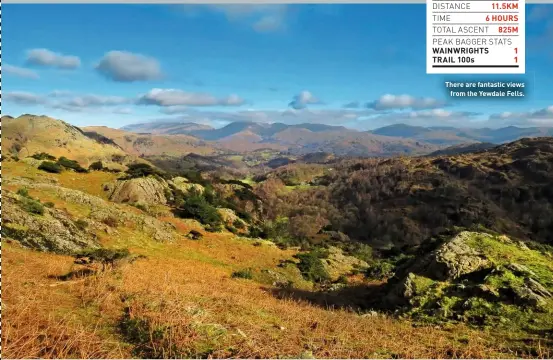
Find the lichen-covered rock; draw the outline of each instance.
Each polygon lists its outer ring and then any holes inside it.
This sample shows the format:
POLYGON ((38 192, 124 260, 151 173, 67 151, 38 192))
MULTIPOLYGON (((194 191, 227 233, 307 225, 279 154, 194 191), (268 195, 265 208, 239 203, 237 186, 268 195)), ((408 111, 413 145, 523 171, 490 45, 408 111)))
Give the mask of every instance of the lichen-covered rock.
POLYGON ((37 168, 45 161, 43 160, 39 160, 31 157, 27 157, 22 159, 21 160, 21 161, 33 167, 37 168))
POLYGON ((136 178, 128 180, 119 180, 112 186, 103 186, 108 192, 108 196, 111 201, 122 203, 136 203, 159 204, 165 205, 167 202, 165 195, 168 185, 164 180, 151 176, 148 177, 136 178))
POLYGON ((481 326, 507 326, 524 331, 530 321, 537 328, 547 331, 553 327, 553 265, 545 250, 536 250, 520 246, 520 242, 501 236, 472 232, 461 232, 450 240, 440 245, 434 250, 408 261, 385 286, 381 306, 394 309, 400 313, 418 319, 435 322, 461 321, 481 326))
POLYGON ((362 268, 366 268, 369 266, 366 262, 351 256, 345 255, 341 249, 331 246, 328 250, 329 252, 328 257, 322 260, 322 264, 332 280, 336 280, 341 276, 350 274, 353 270, 362 268))
POLYGON ((39 183, 22 178, 6 180, 6 183, 13 185, 24 186, 30 189, 34 189, 46 191, 66 202, 84 206, 89 208, 88 220, 92 220, 92 225, 98 226, 98 230, 114 232, 115 230, 111 229, 103 224, 106 218, 110 217, 116 219, 120 223, 130 223, 143 234, 150 237, 154 240, 163 242, 168 241, 174 241, 177 237, 175 230, 175 226, 167 222, 161 221, 151 216, 144 214, 139 214, 129 211, 126 206, 104 200, 98 197, 85 193, 81 191, 44 183, 39 183))
POLYGON ((44 207, 42 215, 32 214, 25 210, 21 205, 27 200, 23 197, 6 190, 2 192, 3 213, 2 214, 2 235, 18 242, 22 245, 40 251, 50 251, 58 253, 73 253, 88 248, 94 248, 99 247, 96 237, 92 233, 81 230, 69 216, 62 210, 44 207))
POLYGON ((168 181, 168 183, 176 188, 186 194, 187 193, 192 189, 193 189, 200 193, 203 193, 205 189, 202 185, 189 182, 187 178, 181 177, 176 177, 171 180, 168 181))
POLYGON ((427 270, 430 277, 442 280, 451 279, 456 279, 464 275, 472 273, 490 266, 489 260, 481 253, 466 243, 467 239, 475 235, 475 233, 469 232, 461 232, 454 238, 436 250, 432 256, 427 270))

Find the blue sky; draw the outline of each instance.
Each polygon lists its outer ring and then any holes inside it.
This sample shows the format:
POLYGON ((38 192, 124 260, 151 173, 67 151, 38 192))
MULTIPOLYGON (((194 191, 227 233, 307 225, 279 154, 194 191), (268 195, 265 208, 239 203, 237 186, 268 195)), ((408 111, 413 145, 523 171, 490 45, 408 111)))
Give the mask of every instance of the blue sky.
POLYGON ((2 114, 16 116, 26 113, 46 115, 65 120, 79 126, 100 125, 115 127, 161 119, 205 123, 218 127, 233 121, 249 121, 293 123, 312 122, 340 125, 365 130, 395 123, 454 126, 553 126, 553 5, 527 6, 527 75, 491 77, 427 75, 425 64, 426 5, 156 5, 25 5, 9 4, 3 6, 3 91, 2 114), (442 82, 460 79, 511 79, 527 81, 530 92, 526 98, 513 100, 497 99, 462 100, 449 104, 442 82))

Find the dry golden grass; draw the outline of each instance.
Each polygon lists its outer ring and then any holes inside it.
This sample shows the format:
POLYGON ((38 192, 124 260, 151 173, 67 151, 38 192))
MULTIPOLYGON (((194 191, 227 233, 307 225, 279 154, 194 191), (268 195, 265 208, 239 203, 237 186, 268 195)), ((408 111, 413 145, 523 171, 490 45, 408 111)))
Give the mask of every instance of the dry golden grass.
POLYGON ((39 253, 21 249, 14 245, 3 244, 2 249, 2 308, 2 356, 8 358, 30 358, 34 357, 51 358, 100 358, 125 357, 128 353, 116 339, 100 333, 95 314, 88 314, 75 292, 75 285, 70 283, 57 286, 58 282, 48 276, 66 273, 71 267, 72 259, 62 256, 39 253))
MULTIPOLYGON (((204 251, 199 242, 184 241, 148 251, 148 257, 113 272, 72 282, 60 282, 47 276, 67 274, 72 267, 70 258, 20 249, 10 244, 4 247, 4 328, 2 332, 2 343, 5 356, 12 358, 31 357, 82 357, 117 358, 133 356, 144 357, 238 357, 257 358, 298 357, 307 351, 320 358, 388 358, 393 356, 405 358, 496 357, 517 356, 506 352, 506 348, 489 334, 457 326, 446 329, 412 327, 408 322, 382 317, 362 317, 349 311, 324 309, 304 301, 276 298, 268 287, 251 280, 231 279, 232 268, 241 264, 241 260, 221 249, 209 255, 218 262, 189 254, 204 251), (126 319, 127 329, 121 334, 117 324, 126 319)), ((241 248, 247 255, 255 252, 258 266, 269 267, 275 263, 270 254, 275 249, 252 247, 251 251, 241 248), (265 254, 270 259, 264 264, 265 254)), ((217 237, 208 237, 203 246, 213 249, 212 245, 225 246, 217 237)), ((224 249, 229 250, 237 243, 230 241, 224 249)))
POLYGON ((117 179, 119 175, 111 173, 99 171, 93 171, 87 174, 71 172, 64 172, 58 175, 58 182, 60 186, 82 191, 84 192, 101 198, 107 200, 107 193, 103 189, 102 185, 117 179))
POLYGON ((89 167, 91 160, 97 160, 110 159, 112 155, 124 155, 123 151, 111 145, 102 144, 94 140, 89 138, 76 129, 69 125, 58 120, 43 116, 22 116, 5 122, 4 126, 5 130, 4 140, 6 149, 11 149, 14 144, 18 144, 22 147, 19 153, 20 157, 30 156, 36 153, 42 152, 46 152, 57 157, 64 156, 80 162, 83 167, 89 167))
MULTIPOLYGON (((292 259, 293 250, 284 251, 269 245, 254 246, 254 242, 237 238, 227 233, 206 233, 202 240, 194 241, 184 237, 192 229, 200 229, 194 222, 168 217, 160 218, 173 224, 183 237, 171 243, 155 242, 129 224, 120 225, 112 235, 103 234, 99 241, 107 247, 125 247, 147 257, 113 271, 69 281, 55 279, 75 269, 71 257, 34 252, 8 243, 3 243, 3 310, 2 347, 4 358, 86 358, 173 357, 294 358, 311 355, 320 358, 478 358, 531 356, 508 351, 512 345, 503 335, 468 329, 463 326, 451 326, 447 328, 413 327, 408 321, 382 317, 363 317, 345 310, 323 308, 304 300, 283 299, 276 296, 270 283, 260 283, 260 270, 277 268, 279 261, 292 259), (230 277, 234 270, 253 268, 254 280, 237 279, 230 277)), ((30 195, 45 201, 53 201, 57 207, 68 208, 74 217, 85 216, 87 209, 60 200, 44 192, 30 190, 30 195)), ((80 184, 76 176, 64 180, 66 186, 93 193, 104 179, 91 178, 87 185, 80 184)), ((542 349, 530 355, 546 358, 548 349, 542 349)), ((129 211, 139 211, 129 206, 129 211)))

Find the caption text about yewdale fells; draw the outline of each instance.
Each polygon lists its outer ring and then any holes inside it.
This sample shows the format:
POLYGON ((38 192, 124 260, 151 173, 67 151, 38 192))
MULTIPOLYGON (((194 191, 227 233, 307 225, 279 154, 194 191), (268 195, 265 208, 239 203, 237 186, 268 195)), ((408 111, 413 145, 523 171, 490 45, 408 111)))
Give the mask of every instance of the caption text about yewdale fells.
POLYGON ((455 82, 446 81, 445 85, 448 91, 449 97, 504 97, 511 98, 524 97, 525 95, 526 84, 522 82, 463 82, 459 81, 455 82))

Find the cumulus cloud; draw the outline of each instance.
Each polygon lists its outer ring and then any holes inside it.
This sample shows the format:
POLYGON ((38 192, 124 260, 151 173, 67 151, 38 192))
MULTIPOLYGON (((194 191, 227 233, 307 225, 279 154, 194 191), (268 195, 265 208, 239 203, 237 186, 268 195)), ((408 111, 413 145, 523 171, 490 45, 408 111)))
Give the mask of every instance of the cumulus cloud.
POLYGON ((511 125, 530 126, 553 126, 553 105, 545 108, 533 111, 521 112, 504 112, 490 115, 489 120, 490 123, 503 125, 507 124, 511 125))
POLYGON ((104 56, 96 66, 96 70, 108 79, 119 82, 127 82, 144 81, 160 79, 162 75, 161 67, 159 63, 156 59, 139 54, 123 51, 109 51, 104 56))
POLYGON ((50 67, 64 69, 75 69, 79 67, 81 63, 79 57, 70 55, 65 55, 58 53, 52 51, 47 49, 41 48, 43 49, 33 49, 28 51, 26 60, 28 64, 40 66, 50 67))
POLYGON ((411 109, 415 110, 426 109, 433 109, 443 107, 448 104, 444 101, 432 98, 415 97, 408 95, 395 95, 387 94, 374 101, 366 104, 367 108, 378 110, 402 110, 411 109))
POLYGON ((6 74, 29 79, 39 79, 39 75, 35 72, 32 70, 21 67, 9 65, 10 64, 5 64, 2 68, 2 69, 5 73, 6 74))
POLYGON ((155 105, 163 107, 188 106, 238 106, 243 104, 245 101, 236 95, 231 95, 225 98, 220 99, 210 94, 204 93, 185 92, 185 91, 177 89, 163 89, 155 88, 140 97, 137 103, 144 105, 155 105))
POLYGON ((228 96, 227 97, 220 100, 220 105, 227 106, 238 106, 243 105, 245 101, 242 98, 235 94, 232 94, 228 96))
POLYGON ((313 96, 311 92, 304 90, 294 97, 292 101, 289 104, 289 106, 297 110, 304 109, 308 106, 307 105, 320 103, 319 99, 313 96))
POLYGON ((4 94, 3 100, 16 104, 25 106, 40 105, 47 109, 52 109, 75 113, 104 113, 129 114, 133 110, 122 105, 133 103, 134 99, 115 96, 107 96, 91 94, 81 95, 76 95, 70 92, 57 90, 44 95, 21 91, 8 92, 4 94))
POLYGON ((47 101, 43 96, 28 92, 18 91, 11 92, 6 92, 3 97, 4 100, 10 102, 20 105, 36 105, 45 104, 47 101))
POLYGON ((130 102, 130 100, 126 98, 118 96, 112 96, 90 95, 85 95, 81 96, 76 96, 69 99, 63 102, 64 105, 72 107, 81 108, 93 107, 104 106, 113 106, 117 105, 126 104, 130 102))

